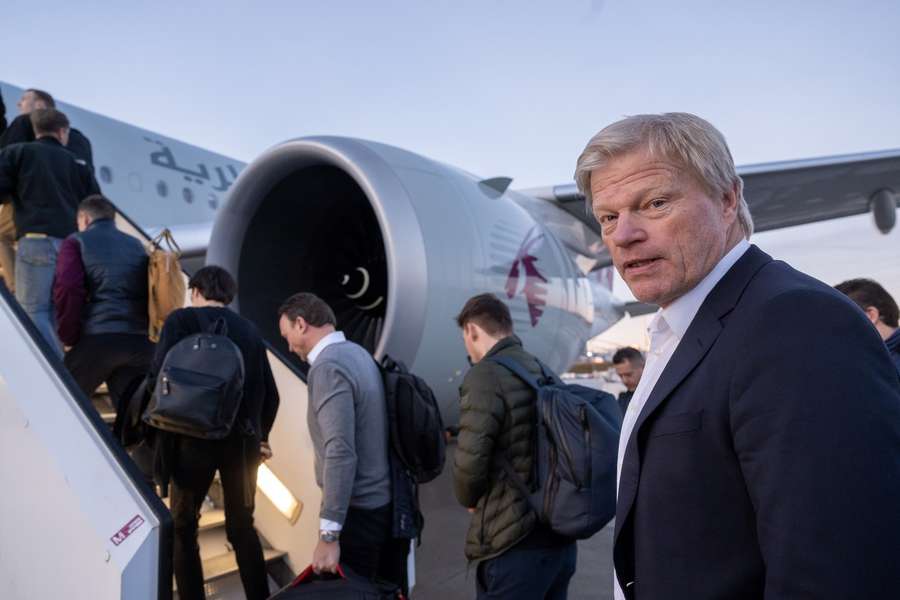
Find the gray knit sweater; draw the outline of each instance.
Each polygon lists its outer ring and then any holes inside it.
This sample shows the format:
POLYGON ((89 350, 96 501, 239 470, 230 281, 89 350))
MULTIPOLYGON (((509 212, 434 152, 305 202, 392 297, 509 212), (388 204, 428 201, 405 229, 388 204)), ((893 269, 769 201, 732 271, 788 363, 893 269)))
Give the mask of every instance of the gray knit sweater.
POLYGON ((314 448, 316 481, 323 493, 320 517, 343 524, 349 506, 365 509, 380 508, 391 501, 388 455, 388 427, 382 379, 373 358, 364 348, 350 341, 344 341, 326 347, 316 359, 308 374, 308 424, 314 448))

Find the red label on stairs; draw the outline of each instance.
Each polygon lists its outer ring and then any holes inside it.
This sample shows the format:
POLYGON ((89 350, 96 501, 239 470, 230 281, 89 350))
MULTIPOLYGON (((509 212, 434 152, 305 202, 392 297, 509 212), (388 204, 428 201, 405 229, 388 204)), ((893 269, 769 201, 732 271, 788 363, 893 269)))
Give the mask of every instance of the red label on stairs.
POLYGON ((131 520, 115 534, 110 539, 114 545, 118 546, 129 536, 144 523, 144 519, 139 515, 135 515, 135 517, 131 520))

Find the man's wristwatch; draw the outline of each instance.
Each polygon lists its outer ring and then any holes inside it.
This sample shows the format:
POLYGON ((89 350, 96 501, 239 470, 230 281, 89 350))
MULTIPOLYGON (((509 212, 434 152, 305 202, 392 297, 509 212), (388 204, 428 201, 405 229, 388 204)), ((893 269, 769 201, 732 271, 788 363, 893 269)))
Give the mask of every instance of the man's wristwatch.
POLYGON ((333 543, 338 541, 340 533, 339 531, 324 530, 320 530, 319 533, 320 540, 326 543, 333 543))

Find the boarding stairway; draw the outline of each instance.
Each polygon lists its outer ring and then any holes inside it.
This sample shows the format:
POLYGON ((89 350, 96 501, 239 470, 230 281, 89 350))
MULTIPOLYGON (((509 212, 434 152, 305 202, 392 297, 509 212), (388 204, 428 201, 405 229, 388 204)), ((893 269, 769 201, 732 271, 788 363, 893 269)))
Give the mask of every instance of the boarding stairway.
MULTIPOLYGON (((104 385, 91 399, 84 395, 6 288, 0 285, 0 451, 6 458, 0 464, 0 486, 17 492, 0 497, 0 584, 4 600, 58 597, 61 590, 69 599, 104 600, 116 598, 168 600, 175 597, 171 565, 172 525, 170 512, 110 431, 115 415, 104 385)), ((261 467, 253 519, 264 548, 271 589, 276 589, 309 564, 317 540, 318 510, 321 499, 313 471, 312 447, 306 424, 307 394, 304 376, 270 348, 269 359, 282 402, 269 440, 276 455, 261 467)), ((208 599, 227 600, 244 598, 233 552, 226 540, 220 487, 215 480, 201 514, 199 540, 208 599)), ((147 235, 124 217, 116 220, 119 228, 146 242, 147 235)))
MULTIPOLYGON (((224 503, 219 475, 217 472, 205 501, 201 508, 198 533, 198 541, 203 569, 207 598, 211 600, 216 598, 239 597, 242 589, 235 554, 226 537, 224 503)), ((294 576, 285 562, 286 552, 273 548, 261 534, 260 536, 270 581, 270 589, 274 591, 287 583, 294 576)), ((92 404, 102 419, 111 429, 116 421, 116 410, 104 383, 92 396, 92 404)), ((163 498, 166 508, 170 507, 168 498, 163 498)), ((174 598, 177 599, 177 586, 173 586, 174 598)))

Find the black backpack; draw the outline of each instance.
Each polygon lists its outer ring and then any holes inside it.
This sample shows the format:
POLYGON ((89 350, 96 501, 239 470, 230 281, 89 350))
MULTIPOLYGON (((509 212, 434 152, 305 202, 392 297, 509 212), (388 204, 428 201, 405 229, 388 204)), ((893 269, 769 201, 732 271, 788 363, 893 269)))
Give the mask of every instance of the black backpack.
POLYGON ((227 323, 221 318, 212 323, 201 309, 193 311, 200 323, 201 333, 191 335, 177 342, 167 353, 157 378, 153 394, 143 417, 144 423, 161 430, 207 440, 224 439, 231 432, 242 400, 245 374, 242 353, 235 343, 227 337, 227 323))
POLYGON ((445 430, 438 404, 430 387, 420 378, 409 372, 403 364, 385 356, 379 366, 383 379, 392 449, 417 483, 423 483, 433 480, 442 472, 445 461, 445 430))
POLYGON ((514 470, 508 459, 503 460, 503 468, 511 482, 523 493, 541 522, 558 534, 575 539, 586 539, 604 527, 615 516, 616 500, 616 474, 618 443, 621 426, 621 412, 615 398, 609 393, 579 385, 567 385, 541 363, 542 377, 536 377, 513 359, 495 355, 489 359, 508 369, 536 390, 537 431, 532 488, 528 487, 514 470))

